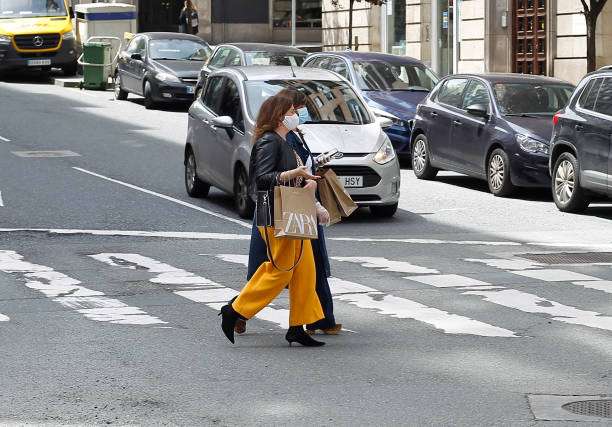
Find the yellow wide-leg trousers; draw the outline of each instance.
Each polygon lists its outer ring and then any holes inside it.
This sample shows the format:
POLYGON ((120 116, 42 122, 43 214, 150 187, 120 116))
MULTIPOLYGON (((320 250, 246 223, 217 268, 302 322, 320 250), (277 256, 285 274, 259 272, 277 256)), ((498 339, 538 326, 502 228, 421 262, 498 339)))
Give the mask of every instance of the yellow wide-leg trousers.
MULTIPOLYGON (((295 326, 313 323, 325 317, 316 292, 316 272, 312 248, 310 240, 305 240, 301 259, 297 266, 290 272, 278 271, 270 261, 264 262, 258 269, 242 290, 232 306, 237 313, 249 319, 270 303, 285 287, 289 285, 290 308, 289 325, 295 326)), ((285 270, 291 268, 299 258, 301 240, 297 240, 274 237, 274 227, 268 227, 268 233, 271 252, 278 267, 285 270)), ((265 239, 263 227, 259 227, 259 231, 265 239)))

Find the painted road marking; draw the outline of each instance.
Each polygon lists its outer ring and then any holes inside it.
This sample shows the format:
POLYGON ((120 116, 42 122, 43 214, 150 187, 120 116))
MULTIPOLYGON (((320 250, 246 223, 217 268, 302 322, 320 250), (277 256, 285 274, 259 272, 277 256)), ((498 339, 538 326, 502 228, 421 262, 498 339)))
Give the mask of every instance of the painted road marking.
POLYGON ((148 194, 152 195, 177 204, 202 212, 248 228, 252 228, 252 224, 244 221, 235 219, 227 216, 192 204, 175 198, 140 187, 118 180, 84 169, 77 167, 73 167, 73 169, 90 175, 111 182, 148 194))
POLYGON ((7 316, 0 313, 0 322, 5 322, 10 320, 11 319, 7 316))
POLYGON ((512 271, 513 274, 519 275, 539 280, 552 282, 571 281, 577 281, 600 280, 595 277, 560 269, 541 269, 539 270, 534 270, 512 271))
POLYGON ((111 230, 95 230, 73 229, 39 229, 17 228, 0 228, 0 232, 4 232, 8 233, 15 232, 36 232, 54 234, 84 234, 106 236, 123 236, 146 237, 176 238, 187 239, 239 240, 250 240, 250 235, 197 232, 177 232, 155 231, 133 231, 111 230))
POLYGON ((2 193, 0 191, 0 207, 4 207, 4 205, 2 197, 2 193))
POLYGON ((398 272, 403 273, 426 274, 435 274, 439 273, 438 270, 428 268, 415 265, 408 262, 396 261, 389 260, 383 257, 330 257, 334 260, 342 262, 348 262, 360 264, 362 266, 368 268, 375 268, 384 271, 398 272))
POLYGON ((491 259, 464 259, 465 261, 477 263, 482 263, 488 266, 500 269, 507 270, 527 270, 536 269, 544 265, 531 261, 526 260, 512 259, 495 258, 491 259))
POLYGON ((489 283, 463 276, 454 274, 441 275, 417 276, 403 277, 405 278, 439 288, 464 287, 495 286, 489 283))
POLYGON ((0 141, 7 142, 11 142, 11 140, 7 138, 0 136, 0 141))
POLYGON ((167 323, 155 317, 149 315, 137 307, 129 306, 118 300, 104 296, 104 293, 79 286, 81 282, 55 270, 49 267, 26 262, 23 256, 13 251, 7 250, 0 250, 0 270, 6 273, 19 274, 25 279, 25 285, 30 288, 39 291, 56 302, 80 313, 91 320, 121 324, 144 325, 167 323))
POLYGON ((424 244, 446 244, 469 245, 507 246, 522 246, 522 244, 518 242, 504 241, 461 241, 446 240, 430 239, 410 239, 388 238, 368 238, 346 237, 332 237, 327 240, 342 241, 369 242, 394 242, 401 243, 424 244))
MULTIPOLYGON (((333 277, 328 279, 332 294, 335 300, 339 300, 361 308, 373 310, 379 314, 402 319, 407 318, 426 323, 449 334, 466 334, 493 337, 517 337, 518 335, 511 331, 462 316, 453 314, 406 299, 385 294, 373 288, 353 282, 333 277)), ((248 255, 227 254, 219 254, 215 256, 224 261, 246 265, 248 261, 248 255)))
POLYGON ((612 281, 602 280, 598 280, 594 281, 582 281, 572 282, 573 284, 578 286, 582 286, 586 288, 598 290, 608 293, 612 293, 612 281))
MULTIPOLYGON (((149 280, 153 283, 165 285, 178 286, 173 292, 177 295, 199 303, 203 303, 217 311, 239 292, 224 286, 213 281, 142 255, 130 253, 102 253, 95 255, 89 255, 94 259, 115 267, 134 269, 139 267, 158 275, 149 280)), ((269 306, 257 313, 256 318, 274 323, 285 330, 289 327, 289 310, 276 308, 269 306)))
POLYGON ((73 157, 80 156, 80 154, 73 152, 69 150, 58 150, 54 151, 14 151, 11 153, 19 157, 30 158, 50 158, 69 157, 73 157))

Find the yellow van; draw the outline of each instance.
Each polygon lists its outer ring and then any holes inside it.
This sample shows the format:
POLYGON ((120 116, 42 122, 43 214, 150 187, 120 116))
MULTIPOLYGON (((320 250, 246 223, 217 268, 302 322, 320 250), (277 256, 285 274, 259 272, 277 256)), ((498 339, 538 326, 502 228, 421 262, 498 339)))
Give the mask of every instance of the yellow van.
POLYGON ((0 0, 0 72, 17 69, 36 68, 47 70, 52 67, 61 68, 66 75, 75 75, 77 71, 77 52, 74 32, 72 26, 70 12, 66 0, 0 0))

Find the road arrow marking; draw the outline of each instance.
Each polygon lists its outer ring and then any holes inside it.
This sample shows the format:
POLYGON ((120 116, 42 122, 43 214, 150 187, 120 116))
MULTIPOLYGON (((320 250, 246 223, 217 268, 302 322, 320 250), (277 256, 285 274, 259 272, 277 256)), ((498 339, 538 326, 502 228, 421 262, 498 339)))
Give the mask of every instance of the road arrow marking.
POLYGON ((7 142, 11 142, 11 140, 4 137, 0 136, 0 141, 7 142))

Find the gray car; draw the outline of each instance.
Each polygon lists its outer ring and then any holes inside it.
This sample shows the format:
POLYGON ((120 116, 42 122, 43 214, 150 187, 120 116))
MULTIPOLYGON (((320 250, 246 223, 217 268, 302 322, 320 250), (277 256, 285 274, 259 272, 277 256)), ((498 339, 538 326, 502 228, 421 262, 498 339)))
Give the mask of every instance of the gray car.
POLYGON ((279 66, 264 67, 238 67, 224 68, 211 73, 201 96, 196 99, 189 109, 188 131, 184 157, 186 191, 192 197, 206 197, 211 185, 234 195, 236 208, 242 218, 252 218, 254 203, 247 193, 248 167, 253 139, 253 130, 259 109, 264 100, 287 87, 302 91, 308 96, 307 107, 311 119, 299 126, 314 155, 336 148, 340 151, 327 166, 334 170, 355 202, 361 206, 369 206, 373 215, 385 217, 392 216, 397 209, 400 185, 400 168, 393 146, 380 125, 387 125, 376 119, 361 97, 344 78, 328 70, 279 66))

